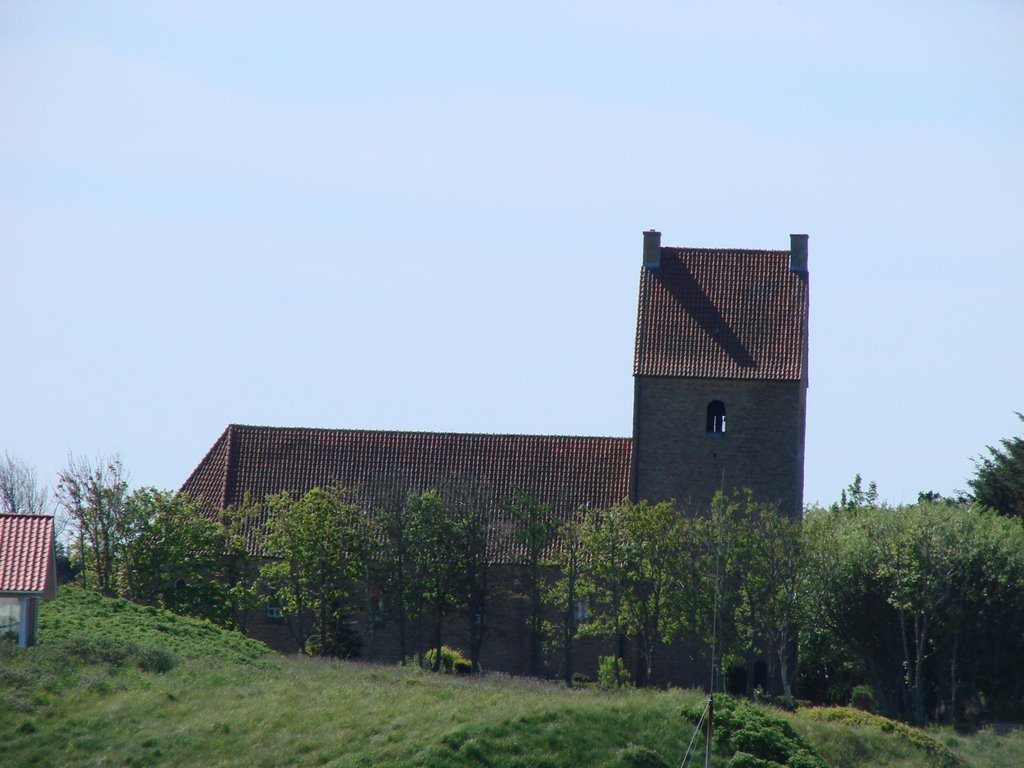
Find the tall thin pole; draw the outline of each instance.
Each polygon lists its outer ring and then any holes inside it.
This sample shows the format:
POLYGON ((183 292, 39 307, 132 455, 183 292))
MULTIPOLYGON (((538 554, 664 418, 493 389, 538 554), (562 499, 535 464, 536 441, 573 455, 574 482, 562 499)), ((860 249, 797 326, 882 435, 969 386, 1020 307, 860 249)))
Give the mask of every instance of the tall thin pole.
MULTIPOLYGON (((720 543, 718 535, 718 531, 714 531, 715 553, 715 573, 711 651, 710 658, 708 711, 705 754, 705 768, 710 768, 712 751, 714 711, 713 698, 715 679, 715 666, 720 578, 720 543)), ((723 470, 723 486, 724 484, 724 468, 723 470)))

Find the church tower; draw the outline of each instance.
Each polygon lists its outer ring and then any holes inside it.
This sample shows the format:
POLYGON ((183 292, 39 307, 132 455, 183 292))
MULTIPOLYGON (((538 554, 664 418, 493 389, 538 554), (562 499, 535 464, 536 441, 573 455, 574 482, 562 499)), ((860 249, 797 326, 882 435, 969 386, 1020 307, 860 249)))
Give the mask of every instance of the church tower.
POLYGON ((634 367, 634 412, 631 498, 655 501, 675 499, 681 507, 695 513, 706 511, 715 492, 751 488, 755 500, 773 504, 789 515, 798 517, 802 510, 808 346, 808 306, 807 235, 791 234, 790 251, 780 251, 662 247, 660 231, 644 232, 634 367))

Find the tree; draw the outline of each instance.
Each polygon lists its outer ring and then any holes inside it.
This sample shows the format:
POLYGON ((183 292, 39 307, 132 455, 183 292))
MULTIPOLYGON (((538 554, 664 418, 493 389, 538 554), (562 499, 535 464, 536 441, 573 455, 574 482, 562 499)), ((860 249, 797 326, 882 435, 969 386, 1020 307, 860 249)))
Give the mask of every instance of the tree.
POLYGON ((231 625, 244 633, 248 631, 248 619, 260 603, 260 586, 259 567, 250 547, 250 541, 258 536, 257 532, 263 515, 263 507, 246 491, 241 502, 236 505, 231 505, 222 512, 220 521, 225 535, 225 561, 223 577, 228 589, 228 598, 231 610, 231 625))
POLYGON ((446 492, 446 506, 450 514, 456 521, 463 548, 465 610, 470 632, 469 647, 471 671, 480 672, 480 657, 487 630, 487 616, 493 595, 491 575, 494 555, 490 518, 494 495, 486 485, 462 477, 453 482, 446 492))
POLYGON ((359 638, 350 624, 350 606, 365 574, 366 538, 359 507, 349 501, 346 490, 335 488, 314 488, 297 500, 286 492, 268 497, 269 514, 264 539, 265 550, 280 559, 261 568, 261 577, 268 591, 282 604, 291 630, 303 653, 311 651, 319 655, 347 657, 358 653, 359 638))
MULTIPOLYGON (((1004 515, 1024 518, 1024 435, 1000 440, 1000 448, 988 446, 988 456, 978 457, 975 461, 976 472, 974 477, 968 481, 976 501, 981 505, 1004 515)), ((1024 414, 1017 412, 1018 418, 1024 423, 1024 414)))
POLYGON ((415 580, 419 599, 432 610, 434 623, 432 643, 435 672, 440 669, 443 641, 443 625, 446 617, 467 602, 466 579, 467 567, 467 519, 453 514, 435 489, 411 496, 409 501, 410 531, 415 580))
POLYGON ((87 458, 69 455, 67 466, 59 473, 56 495, 73 535, 73 555, 83 566, 82 574, 85 585, 109 596, 116 595, 118 563, 124 548, 138 532, 139 522, 127 504, 128 482, 119 456, 97 459, 94 463, 87 458))
POLYGON ((1019 700, 1019 683, 1012 672, 1024 650, 1024 609, 1018 597, 1024 584, 1024 522, 945 503, 924 503, 901 508, 867 507, 849 511, 812 510, 805 519, 806 611, 815 621, 807 622, 802 640, 854 661, 863 679, 872 686, 882 713, 920 722, 941 716, 952 720, 964 700, 1005 712, 1019 700))
POLYGON ((850 485, 841 490, 839 502, 832 505, 832 509, 854 509, 860 507, 868 507, 877 505, 879 497, 877 485, 874 481, 870 481, 866 489, 863 486, 863 482, 860 473, 856 473, 854 478, 850 485))
POLYGON ((620 505, 605 511, 597 510, 590 512, 584 520, 581 536, 588 563, 586 571, 587 590, 595 599, 595 609, 592 622, 583 629, 585 633, 610 637, 612 641, 611 656, 614 660, 614 676, 616 688, 623 684, 623 678, 620 661, 623 653, 623 623, 622 596, 629 566, 626 560, 627 547, 624 514, 620 505))
POLYGON ((514 527, 514 537, 520 548, 519 564, 522 568, 521 575, 522 587, 529 601, 530 663, 531 674, 536 677, 543 675, 543 656, 544 564, 543 557, 558 530, 558 520, 550 505, 541 504, 537 498, 517 488, 503 506, 505 511, 511 516, 514 527))
POLYGON ((732 601, 733 613, 731 617, 738 635, 744 639, 748 650, 748 688, 751 682, 749 661, 758 642, 767 640, 770 669, 777 668, 787 707, 794 708, 791 672, 791 656, 803 576, 803 540, 799 521, 790 520, 774 506, 755 502, 748 490, 728 498, 718 493, 713 502, 714 514, 726 518, 730 543, 726 557, 726 571, 731 577, 731 585, 737 599, 732 601))
POLYGON ((49 492, 45 484, 39 482, 34 468, 19 458, 5 451, 0 462, 0 512, 10 514, 45 515, 51 514, 52 509, 49 492))
MULTIPOLYGON (((399 644, 400 663, 404 665, 408 657, 408 637, 407 626, 410 618, 415 618, 419 603, 415 587, 413 547, 410 512, 414 498, 408 491, 409 484, 398 475, 385 475, 373 479, 360 491, 362 507, 369 511, 372 531, 370 538, 375 546, 373 555, 367 562, 373 585, 379 589, 383 608, 394 617, 399 644)), ((383 610, 376 618, 384 620, 383 610)))
POLYGON ((627 501, 601 513, 584 528, 584 539, 594 594, 603 596, 605 611, 586 631, 613 636, 616 657, 621 656, 621 640, 625 633, 635 640, 638 657, 636 676, 638 685, 644 686, 652 673, 654 657, 659 645, 672 640, 685 627, 692 612, 687 601, 695 592, 686 582, 699 570, 696 566, 697 550, 690 520, 679 515, 671 501, 654 504, 644 501, 635 503, 627 501))
POLYGON ((233 622, 230 587, 225 575, 228 558, 226 530, 221 523, 204 517, 196 503, 184 495, 152 488, 139 488, 128 497, 127 506, 139 524, 137 535, 125 545, 121 565, 122 594, 134 601, 162 607, 181 614, 205 618, 223 626, 231 626, 233 622))
POLYGON ((582 536, 584 515, 582 509, 562 523, 557 532, 557 539, 560 546, 551 561, 557 575, 544 587, 542 596, 544 603, 555 608, 558 619, 551 626, 552 631, 558 635, 563 654, 563 679, 568 687, 572 687, 575 668, 575 641, 580 625, 588 620, 586 609, 589 597, 583 575, 586 557, 582 536))

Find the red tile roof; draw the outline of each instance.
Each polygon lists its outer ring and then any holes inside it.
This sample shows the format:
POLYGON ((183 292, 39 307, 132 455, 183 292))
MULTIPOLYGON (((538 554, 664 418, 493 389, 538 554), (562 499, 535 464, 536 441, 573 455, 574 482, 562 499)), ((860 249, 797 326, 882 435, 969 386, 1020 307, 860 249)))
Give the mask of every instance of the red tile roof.
MULTIPOLYGON (((289 428, 229 425, 181 488, 211 511, 241 503, 247 491, 257 501, 284 490, 300 495, 315 487, 336 484, 358 490, 397 477, 405 490, 450 489, 464 485, 479 489, 491 511, 490 529, 495 536, 506 539, 512 523, 498 509, 501 500, 510 496, 517 487, 565 515, 584 504, 602 508, 622 501, 628 495, 633 441, 627 438, 476 434, 289 428)), ((498 547, 508 558, 514 545, 507 540, 498 547)), ((259 554, 255 540, 250 540, 250 549, 259 554)))
POLYGON ((807 273, 789 271, 789 251, 724 250, 662 247, 660 267, 642 268, 634 367, 634 375, 705 378, 799 380, 805 376, 806 360, 808 297, 807 273))
POLYGON ((0 593, 32 593, 52 595, 55 584, 54 542, 53 518, 48 516, 18 515, 0 514, 0 593))

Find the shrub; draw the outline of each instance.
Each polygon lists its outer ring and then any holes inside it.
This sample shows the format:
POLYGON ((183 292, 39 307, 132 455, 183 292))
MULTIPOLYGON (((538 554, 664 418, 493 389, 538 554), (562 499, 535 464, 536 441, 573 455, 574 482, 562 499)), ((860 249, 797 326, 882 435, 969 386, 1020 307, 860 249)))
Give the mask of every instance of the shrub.
POLYGON ((965 765, 964 761, 946 746, 932 738, 925 732, 902 723, 852 708, 838 707, 802 709, 801 715, 814 720, 829 722, 838 722, 856 726, 875 728, 891 734, 924 751, 929 755, 930 764, 944 768, 958 768, 965 765))
POLYGON ((758 758, 745 752, 737 751, 732 757, 728 764, 729 768, 781 768, 781 764, 774 761, 758 758))
POLYGON ((572 685, 578 687, 586 687, 592 683, 591 677, 583 673, 577 672, 572 675, 572 685))
MULTIPOLYGON (((826 764, 816 754, 809 744, 795 731, 787 720, 751 703, 726 696, 716 695, 714 699, 715 709, 715 744, 722 751, 731 756, 729 768, 777 768, 782 765, 788 768, 826 768, 826 764)), ((703 712, 703 706, 693 705, 682 709, 682 715, 695 724, 703 712)))
POLYGON ((877 701, 870 686, 864 685, 858 685, 853 688, 850 700, 850 706, 860 710, 873 713, 877 711, 877 701))
MULTIPOLYGON (((439 671, 446 674, 469 674, 472 668, 469 660, 464 657, 460 650, 442 645, 439 671)), ((425 669, 433 670, 435 665, 437 649, 430 649, 424 655, 423 665, 425 669)))
POLYGON ((164 649, 150 648, 139 648, 135 655, 136 662, 139 668, 143 671, 161 674, 169 671, 175 667, 177 663, 177 658, 172 654, 164 649))
POLYGON ((598 677, 597 682, 599 687, 603 689, 613 689, 617 687, 616 672, 618 668, 618 681, 623 685, 629 685, 629 672, 620 658, 616 656, 602 656, 598 658, 598 677))

